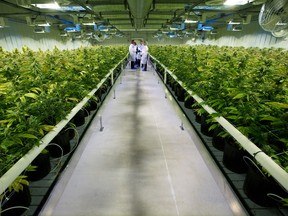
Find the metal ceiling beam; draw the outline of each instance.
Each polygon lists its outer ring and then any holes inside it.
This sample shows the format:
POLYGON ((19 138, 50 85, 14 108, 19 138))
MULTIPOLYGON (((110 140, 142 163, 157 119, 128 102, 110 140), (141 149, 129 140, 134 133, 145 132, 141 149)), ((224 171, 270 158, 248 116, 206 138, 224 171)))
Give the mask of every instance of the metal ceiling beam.
POLYGON ((101 19, 101 16, 99 14, 92 10, 83 3, 81 1, 77 0, 71 0, 71 2, 83 7, 86 11, 85 11, 86 13, 94 15, 95 17, 101 19))
POLYGON ((136 0, 138 1, 132 0, 127 0, 127 2, 129 6, 129 8, 133 16, 134 20, 134 25, 135 29, 141 29, 144 25, 144 20, 151 8, 153 1, 154 0, 136 0))
POLYGON ((28 12, 29 10, 30 14, 35 14, 40 15, 41 13, 40 11, 36 11, 32 9, 28 8, 26 8, 17 4, 9 2, 5 0, 1 0, 1 4, 7 5, 17 9, 17 8, 28 12))

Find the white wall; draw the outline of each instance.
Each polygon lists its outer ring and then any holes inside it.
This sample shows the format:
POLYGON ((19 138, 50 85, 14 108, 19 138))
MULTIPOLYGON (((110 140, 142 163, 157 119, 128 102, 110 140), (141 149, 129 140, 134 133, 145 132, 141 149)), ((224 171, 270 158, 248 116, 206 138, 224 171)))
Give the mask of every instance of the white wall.
POLYGON ((127 33, 126 32, 125 37, 119 38, 115 38, 117 37, 107 40, 106 40, 100 44, 106 45, 110 45, 125 44, 129 45, 132 39, 135 39, 137 44, 141 39, 142 39, 148 42, 148 45, 160 45, 175 44, 173 45, 183 44, 187 41, 182 39, 176 38, 170 38, 166 37, 162 40, 160 42, 157 38, 153 37, 154 32, 152 32, 148 34, 147 33, 145 34, 137 33, 130 32, 132 33, 127 33))
POLYGON ((205 39, 203 43, 201 39, 197 39, 196 41, 190 40, 189 40, 185 43, 191 45, 198 44, 207 44, 223 46, 232 46, 255 47, 261 47, 259 48, 270 47, 283 48, 288 49, 288 42, 287 38, 277 38, 275 37, 269 32, 264 31, 259 25, 257 21, 248 25, 244 25, 243 27, 243 31, 239 32, 227 31, 225 29, 223 34, 216 35, 211 38, 213 39, 205 39))
POLYGON ((56 47, 60 49, 73 49, 77 48, 81 46, 88 46, 91 44, 87 41, 75 40, 73 42, 71 38, 67 40, 59 35, 58 31, 52 28, 50 33, 38 34, 34 33, 34 27, 29 26, 24 23, 19 23, 12 21, 5 20, 5 22, 8 27, 2 28, 0 30, 0 45, 4 50, 10 51, 16 48, 20 49, 25 45, 33 50, 37 50, 39 49, 43 50, 52 49, 56 47))
POLYGON ((101 45, 112 45, 127 44, 127 47, 130 43, 131 39, 143 39, 147 41, 148 45, 155 44, 159 44, 163 45, 170 44, 183 44, 187 40, 183 40, 176 38, 170 39, 166 38, 165 40, 159 41, 151 35, 155 32, 143 34, 143 32, 134 32, 126 33, 125 37, 119 38, 115 37, 111 39, 106 40, 103 42, 98 42, 95 40, 91 43, 87 41, 77 40, 73 40, 73 42, 71 38, 60 37, 58 30, 51 28, 51 33, 39 34, 34 33, 34 27, 29 26, 25 23, 20 23, 13 21, 5 19, 5 22, 8 27, 0 29, 0 47, 8 51, 10 51, 16 48, 20 49, 24 46, 26 46, 33 50, 37 50, 39 49, 43 50, 52 49, 56 47, 59 49, 73 49, 78 48, 82 46, 101 45))
POLYGON ((0 46, 6 50, 10 51, 16 48, 21 48, 26 46, 34 50, 42 49, 43 50, 52 49, 56 47, 59 49, 73 49, 78 48, 81 46, 89 46, 97 44, 104 45, 110 45, 125 44, 129 45, 132 38, 142 38, 148 41, 148 45, 155 44, 163 45, 170 44, 187 44, 191 45, 198 44, 207 44, 223 46, 233 46, 256 47, 264 48, 265 47, 278 47, 288 49, 288 41, 284 38, 276 38, 269 32, 264 32, 257 22, 255 22, 245 26, 242 32, 223 31, 225 33, 216 35, 211 38, 207 37, 203 43, 201 39, 194 41, 190 39, 166 38, 160 42, 150 34, 141 35, 141 32, 132 32, 121 38, 112 38, 101 43, 97 42, 91 43, 87 41, 67 39, 59 36, 59 32, 52 28, 50 33, 42 34, 37 34, 33 32, 33 27, 28 26, 26 23, 21 23, 5 20, 6 24, 10 27, 0 29, 0 46))

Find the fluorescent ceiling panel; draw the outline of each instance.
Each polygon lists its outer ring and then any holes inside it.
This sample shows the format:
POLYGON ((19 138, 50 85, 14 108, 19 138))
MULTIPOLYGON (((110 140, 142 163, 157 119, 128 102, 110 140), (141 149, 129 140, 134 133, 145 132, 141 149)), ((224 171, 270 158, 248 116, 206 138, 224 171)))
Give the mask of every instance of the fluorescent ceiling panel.
POLYGON ((223 10, 230 9, 231 7, 231 5, 227 5, 215 6, 210 6, 201 5, 193 7, 193 9, 198 10, 208 10, 206 11, 213 10, 223 10))
POLYGON ((52 2, 54 3, 50 3, 36 4, 32 4, 32 5, 41 9, 60 9, 60 7, 57 2, 52 2))
MULTIPOLYGON (((62 6, 61 5, 60 10, 67 11, 86 11, 84 10, 86 9, 81 6, 62 6)), ((90 9, 88 6, 87 7, 90 9)))
POLYGON ((231 5, 229 6, 238 5, 244 5, 250 2, 248 1, 250 0, 226 0, 224 3, 224 5, 231 5))

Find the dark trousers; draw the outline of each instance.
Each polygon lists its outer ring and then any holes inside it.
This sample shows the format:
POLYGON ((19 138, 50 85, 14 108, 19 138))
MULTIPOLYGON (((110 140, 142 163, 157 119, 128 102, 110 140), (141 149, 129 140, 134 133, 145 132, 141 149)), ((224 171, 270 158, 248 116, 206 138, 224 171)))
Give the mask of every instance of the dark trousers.
POLYGON ((131 61, 131 69, 134 69, 134 61, 131 61))
POLYGON ((147 62, 146 64, 142 64, 143 68, 143 71, 147 71, 147 62))
POLYGON ((137 67, 140 67, 140 59, 136 59, 136 63, 137 67))

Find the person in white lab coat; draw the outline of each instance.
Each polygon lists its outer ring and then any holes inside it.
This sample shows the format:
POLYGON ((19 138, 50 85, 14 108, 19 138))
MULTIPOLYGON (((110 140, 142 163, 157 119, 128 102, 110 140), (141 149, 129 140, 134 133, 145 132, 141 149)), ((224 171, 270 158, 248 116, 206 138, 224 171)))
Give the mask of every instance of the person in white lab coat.
POLYGON ((136 63, 137 67, 138 67, 142 66, 140 64, 141 60, 142 50, 143 45, 141 44, 141 40, 139 44, 137 44, 136 59, 136 63))
POLYGON ((134 40, 132 40, 129 46, 129 52, 130 56, 129 59, 131 62, 131 69, 135 69, 136 53, 136 48, 137 48, 136 44, 134 40))
POLYGON ((143 68, 142 72, 143 71, 147 71, 147 66, 148 58, 149 54, 148 56, 148 50, 149 50, 146 42, 144 41, 140 42, 142 43, 142 50, 141 55, 142 53, 141 60, 141 65, 143 68))

